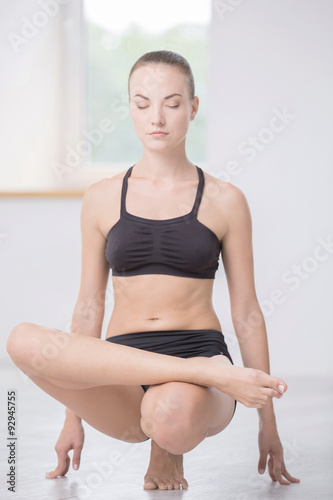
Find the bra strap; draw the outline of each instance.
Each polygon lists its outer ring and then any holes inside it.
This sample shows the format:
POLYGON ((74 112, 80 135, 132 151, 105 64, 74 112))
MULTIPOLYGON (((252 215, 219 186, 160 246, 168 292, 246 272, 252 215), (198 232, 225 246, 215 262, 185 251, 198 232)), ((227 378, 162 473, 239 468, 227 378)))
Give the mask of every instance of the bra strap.
MULTIPOLYGON (((196 218, 198 211, 201 202, 204 186, 205 181, 203 172, 200 167, 196 166, 198 172, 199 180, 196 196, 192 211, 193 214, 196 218)), ((128 181, 128 178, 130 175, 134 166, 133 164, 128 170, 125 175, 123 179, 121 197, 121 209, 120 216, 123 216, 126 212, 126 208, 125 204, 128 181)))
POLYGON ((201 201, 204 187, 205 180, 204 179, 204 175, 202 169, 196 165, 199 177, 199 182, 195 200, 193 208, 193 213, 196 218, 201 201))
POLYGON ((128 180, 128 178, 130 175, 134 165, 130 167, 126 173, 123 178, 122 188, 121 195, 121 207, 120 216, 122 217, 126 212, 126 208, 125 204, 127 188, 128 180))

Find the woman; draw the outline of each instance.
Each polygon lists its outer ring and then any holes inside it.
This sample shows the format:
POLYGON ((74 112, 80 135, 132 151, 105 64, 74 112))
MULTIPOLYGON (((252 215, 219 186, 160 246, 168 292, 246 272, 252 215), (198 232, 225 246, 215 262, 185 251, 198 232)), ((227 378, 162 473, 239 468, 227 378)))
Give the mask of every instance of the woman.
POLYGON ((188 160, 185 150, 186 135, 190 122, 197 114, 199 101, 194 92, 193 76, 187 60, 169 50, 146 53, 134 64, 129 77, 129 104, 135 131, 143 146, 143 158, 125 172, 91 185, 84 194, 81 217, 82 241, 82 278, 70 334, 31 323, 20 323, 10 334, 7 349, 15 364, 42 389, 67 407, 65 423, 57 444, 58 467, 46 476, 52 478, 67 474, 70 463, 68 451, 73 449, 72 468, 78 469, 84 436, 81 419, 105 434, 129 442, 140 442, 151 438, 151 457, 144 483, 144 489, 187 489, 182 463, 183 454, 195 448, 204 438, 221 432, 232 419, 237 401, 248 407, 258 408, 259 418, 259 472, 265 471, 267 455, 270 477, 284 485, 300 481, 286 472, 271 399, 281 397, 288 387, 283 380, 269 375, 269 357, 264 319, 255 292, 251 238, 251 221, 247 202, 241 190, 206 173, 188 160), (232 317, 245 367, 234 366, 223 337, 220 323, 212 306, 213 283, 221 249, 230 293, 232 317), (104 295, 111 266, 115 296, 114 309, 108 326, 106 342, 100 339, 104 312, 104 295))

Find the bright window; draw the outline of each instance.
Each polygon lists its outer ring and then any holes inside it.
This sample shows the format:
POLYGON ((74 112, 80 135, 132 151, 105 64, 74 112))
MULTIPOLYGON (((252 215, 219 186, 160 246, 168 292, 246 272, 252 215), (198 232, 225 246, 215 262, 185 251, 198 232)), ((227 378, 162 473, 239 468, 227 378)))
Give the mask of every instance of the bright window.
POLYGON ((187 152, 191 161, 205 161, 206 93, 208 74, 208 34, 210 19, 210 2, 206 0, 169 0, 165 3, 148 0, 141 2, 134 0, 124 0, 120 2, 111 2, 107 0, 84 0, 85 68, 85 127, 86 134, 96 129, 101 129, 101 124, 108 124, 106 133, 96 133, 93 141, 90 160, 92 165, 109 164, 133 163, 141 157, 141 144, 136 137, 132 128, 128 105, 127 80, 130 69, 136 60, 146 52, 154 50, 170 50, 180 53, 189 61, 195 78, 196 92, 200 100, 200 108, 195 120, 191 122, 187 140, 187 152))

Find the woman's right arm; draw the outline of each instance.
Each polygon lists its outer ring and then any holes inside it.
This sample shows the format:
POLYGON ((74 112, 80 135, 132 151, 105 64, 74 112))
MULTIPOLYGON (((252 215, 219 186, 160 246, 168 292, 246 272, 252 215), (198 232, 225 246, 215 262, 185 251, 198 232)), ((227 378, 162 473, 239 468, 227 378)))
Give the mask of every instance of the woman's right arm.
MULTIPOLYGON (((81 280, 79 292, 72 319, 71 331, 84 335, 100 338, 101 334, 105 308, 105 295, 109 274, 109 267, 105 257, 105 238, 101 232, 98 225, 101 196, 101 183, 96 183, 88 187, 83 197, 81 212, 81 232, 82 238, 81 261, 81 280)), ((79 469, 81 453, 84 441, 84 433, 81 418, 67 408, 65 412, 66 416, 64 425, 55 447, 58 458, 58 466, 51 472, 47 473, 46 478, 53 478, 65 475, 69 469, 70 463, 68 452, 73 449, 72 466, 74 470, 79 469)))
POLYGON ((105 308, 105 295, 109 274, 109 267, 105 257, 105 238, 100 229, 98 224, 101 201, 101 190, 100 183, 95 183, 88 188, 84 194, 81 211, 81 233, 82 237, 81 258, 81 282, 77 301, 74 310, 71 327, 71 331, 90 336, 100 338, 105 308))

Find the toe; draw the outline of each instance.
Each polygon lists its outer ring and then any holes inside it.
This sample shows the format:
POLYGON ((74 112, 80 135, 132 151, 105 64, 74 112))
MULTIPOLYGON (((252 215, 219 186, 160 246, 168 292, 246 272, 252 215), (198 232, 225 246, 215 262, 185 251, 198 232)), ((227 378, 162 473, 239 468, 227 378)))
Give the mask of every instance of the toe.
POLYGON ((166 484, 164 483, 166 482, 158 481, 158 488, 161 490, 167 490, 168 488, 166 484))
POLYGON ((187 489, 188 487, 188 483, 185 478, 182 478, 181 480, 181 484, 183 489, 187 489))
POLYGON ((151 479, 146 479, 144 483, 144 489, 150 490, 154 490, 158 488, 157 484, 151 479))
POLYGON ((179 490, 181 486, 180 487, 180 482, 176 481, 173 482, 173 487, 174 489, 179 490))

